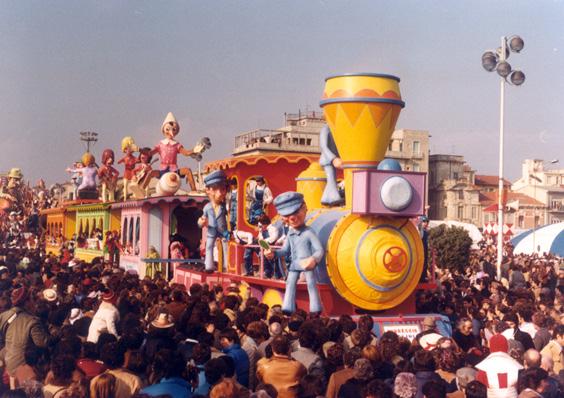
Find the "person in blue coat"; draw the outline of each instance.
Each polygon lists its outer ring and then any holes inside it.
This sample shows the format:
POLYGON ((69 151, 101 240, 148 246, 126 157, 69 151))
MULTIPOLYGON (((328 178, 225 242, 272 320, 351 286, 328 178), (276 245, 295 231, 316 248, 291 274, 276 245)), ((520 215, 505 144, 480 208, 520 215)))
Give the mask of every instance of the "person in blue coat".
POLYGON ((225 205, 225 200, 227 192, 226 186, 227 180, 225 173, 221 169, 211 173, 204 178, 205 189, 210 202, 203 208, 203 214, 198 221, 198 224, 201 228, 207 226, 207 232, 205 262, 205 272, 214 272, 213 250, 216 240, 221 238, 224 262, 227 258, 227 251, 228 247, 227 242, 229 238, 229 233, 227 225, 227 211, 225 205))
POLYGON ((344 201, 339 192, 336 176, 336 168, 342 168, 342 161, 339 155, 336 145, 329 127, 325 125, 320 132, 320 145, 321 155, 319 161, 320 164, 324 169, 327 179, 325 188, 320 202, 325 205, 332 206, 341 205, 344 201))
POLYGON ((153 365, 153 369, 162 373, 165 376, 157 383, 142 389, 141 393, 151 396, 160 396, 167 395, 173 398, 192 398, 192 387, 190 383, 183 378, 186 367, 182 356, 177 352, 165 349, 160 351, 156 356, 153 365))
POLYGON ((249 384, 249 374, 250 364, 248 355, 241 347, 239 337, 236 330, 229 328, 227 328, 220 333, 220 344, 221 344, 223 353, 232 358, 235 365, 235 372, 238 383, 248 388, 249 384))
POLYGON ((303 195, 297 192, 289 191, 276 197, 274 204, 283 221, 289 225, 287 237, 281 249, 275 250, 265 250, 265 256, 269 259, 291 257, 291 261, 288 265, 288 274, 282 308, 285 313, 293 313, 296 309, 295 303, 297 282, 302 272, 305 274, 309 298, 309 309, 312 314, 317 314, 323 311, 314 271, 315 266, 322 260, 324 249, 319 239, 313 230, 305 224, 307 209, 303 195))

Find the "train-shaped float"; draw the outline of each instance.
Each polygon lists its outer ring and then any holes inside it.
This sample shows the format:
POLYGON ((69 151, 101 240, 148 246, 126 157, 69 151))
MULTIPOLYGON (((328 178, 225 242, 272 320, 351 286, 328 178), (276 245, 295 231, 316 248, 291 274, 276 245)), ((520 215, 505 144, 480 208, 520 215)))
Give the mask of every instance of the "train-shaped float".
MULTIPOLYGON (((424 265, 424 247, 413 219, 424 214, 426 173, 401 171, 397 164, 384 157, 401 110, 405 105, 399 92, 399 78, 390 75, 363 73, 327 77, 324 92, 320 103, 328 126, 320 137, 322 148, 331 143, 340 160, 337 170, 331 173, 332 162, 314 153, 286 152, 275 147, 268 153, 235 156, 206 164, 202 171, 207 174, 216 170, 223 170, 232 186, 230 202, 239 204, 229 208, 230 230, 256 234, 256 226, 251 223, 247 199, 249 183, 259 175, 276 195, 289 190, 302 193, 308 208, 307 224, 318 234, 326 253, 314 270, 324 313, 330 315, 368 313, 383 315, 415 313, 415 298, 417 289, 433 289, 434 282, 419 283, 424 265), (326 188, 337 177, 344 186, 344 196, 326 202, 326 188)), ((44 210, 48 252, 59 254, 61 243, 78 236, 90 237, 95 230, 100 239, 88 238, 75 248, 75 256, 88 261, 103 255, 107 239, 119 239, 119 266, 142 277, 151 276, 159 268, 175 282, 187 285, 198 282, 226 286, 235 283, 269 305, 281 304, 286 285, 284 279, 265 279, 262 254, 258 256, 259 272, 246 276, 243 257, 247 244, 230 237, 225 257, 222 249, 216 250, 217 269, 211 273, 203 271, 203 244, 206 234, 197 223, 208 198, 202 191, 192 190, 181 195, 166 193, 150 197, 103 202, 97 199, 75 199, 55 208, 44 210), (174 241, 182 241, 186 253, 181 258, 172 254, 174 241)), ((308 309, 308 298, 306 283, 298 283, 296 299, 298 307, 308 309)), ((274 206, 267 203, 264 210, 278 223, 274 206)))

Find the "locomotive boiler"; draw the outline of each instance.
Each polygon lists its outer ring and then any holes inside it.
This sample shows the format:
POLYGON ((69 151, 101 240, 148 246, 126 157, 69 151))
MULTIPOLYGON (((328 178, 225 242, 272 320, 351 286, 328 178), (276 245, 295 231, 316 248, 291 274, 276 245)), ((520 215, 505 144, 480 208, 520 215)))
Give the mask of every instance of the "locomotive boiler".
MULTIPOLYGON (((326 249, 325 257, 316 270, 319 284, 331 284, 338 294, 354 307, 369 311, 380 311, 396 307, 413 295, 422 273, 424 260, 422 243, 417 229, 410 219, 424 213, 425 173, 401 171, 398 162, 383 158, 401 110, 405 105, 399 92, 399 78, 390 75, 363 73, 327 77, 324 93, 320 103, 343 164, 345 195, 345 203, 343 207, 326 208, 321 205, 322 177, 309 178, 319 166, 313 165, 298 178, 297 190, 304 194, 308 208, 308 223, 317 233, 326 249)), ((414 305, 408 305, 409 310, 414 310, 414 305)))

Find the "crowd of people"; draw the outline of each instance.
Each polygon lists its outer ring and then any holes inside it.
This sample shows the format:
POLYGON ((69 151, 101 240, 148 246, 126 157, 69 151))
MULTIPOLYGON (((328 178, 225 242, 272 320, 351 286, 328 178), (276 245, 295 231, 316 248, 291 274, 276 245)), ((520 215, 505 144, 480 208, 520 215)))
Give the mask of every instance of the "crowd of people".
POLYGON ((90 263, 43 254, 39 249, 2 249, 0 265, 0 364, 3 373, 0 397, 90 397, 94 398, 111 397, 343 397, 398 398, 479 397, 563 397, 564 294, 564 273, 559 270, 563 260, 550 256, 517 256, 508 251, 498 281, 494 264, 496 248, 484 245, 472 254, 463 272, 436 269, 437 289, 417 292, 418 313, 440 313, 446 325, 437 324, 437 317, 425 317, 419 334, 411 341, 390 331, 376 336, 371 315, 330 317, 298 310, 288 316, 277 306, 270 308, 250 295, 250 290, 238 285, 223 287, 194 284, 189 287, 167 282, 159 273, 143 280, 100 258, 90 263), (452 327, 452 336, 444 332, 452 327))

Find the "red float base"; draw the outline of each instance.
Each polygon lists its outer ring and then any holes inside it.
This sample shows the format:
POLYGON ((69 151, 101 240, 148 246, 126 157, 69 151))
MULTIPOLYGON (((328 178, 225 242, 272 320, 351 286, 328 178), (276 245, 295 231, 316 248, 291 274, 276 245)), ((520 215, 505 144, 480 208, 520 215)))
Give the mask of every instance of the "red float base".
MULTIPOLYGON (((257 277, 249 277, 238 274, 213 272, 215 273, 207 273, 184 266, 179 266, 175 269, 174 282, 185 285, 188 289, 192 283, 208 283, 210 287, 219 285, 225 288, 234 283, 246 282, 250 287, 252 295, 262 301, 263 297, 268 290, 270 295, 274 291, 279 293, 281 302, 286 287, 285 280, 262 279, 257 277)), ((340 296, 331 285, 318 284, 319 291, 323 306, 323 315, 329 316, 369 314, 376 316, 399 316, 416 314, 415 291, 400 305, 390 309, 381 311, 368 311, 356 308, 340 296)), ((296 301, 297 307, 309 313, 309 300, 306 282, 297 284, 296 301)), ((436 288, 436 283, 421 283, 417 289, 432 290, 436 288)))

